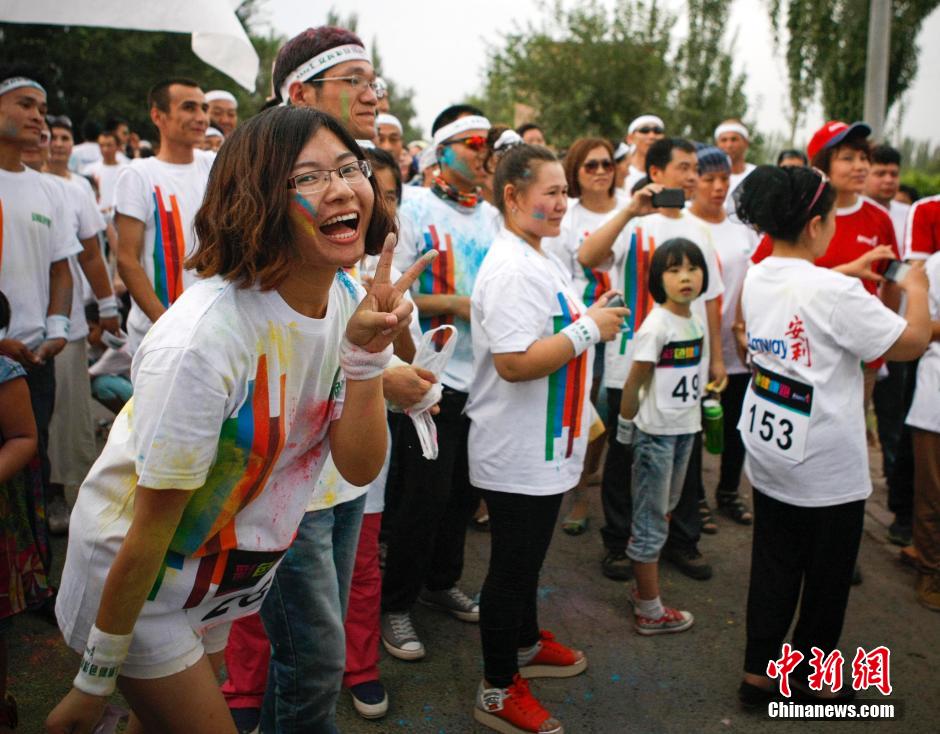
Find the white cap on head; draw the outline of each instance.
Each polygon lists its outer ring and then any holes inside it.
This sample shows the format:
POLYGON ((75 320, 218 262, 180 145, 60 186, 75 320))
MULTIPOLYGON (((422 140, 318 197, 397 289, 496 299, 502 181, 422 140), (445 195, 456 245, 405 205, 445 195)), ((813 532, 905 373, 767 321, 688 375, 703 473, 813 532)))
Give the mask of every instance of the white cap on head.
POLYGON ((206 102, 221 101, 228 101, 235 105, 237 109, 238 103, 234 95, 227 91, 223 90, 211 90, 205 94, 206 102))
POLYGON ((386 113, 381 113, 377 115, 376 122, 376 126, 383 125, 388 125, 397 128, 400 133, 403 133, 403 128, 401 123, 398 118, 393 115, 386 113))
POLYGON ((617 161, 621 160, 625 157, 630 154, 630 148, 633 146, 628 146, 625 142, 620 142, 614 152, 614 160, 617 161))
POLYGON ((642 115, 634 119, 630 124, 628 128, 628 134, 631 134, 641 127, 648 126, 656 126, 665 129, 665 125, 662 119, 655 115, 648 114, 646 115, 642 115))
POLYGON ((216 128, 211 126, 207 128, 205 133, 205 137, 209 138, 214 137, 219 137, 224 139, 224 136, 222 132, 216 128))
POLYGON ((736 133, 742 136, 744 139, 749 141, 749 130, 740 122, 733 121, 720 124, 715 128, 714 137, 716 143, 720 135, 727 133, 736 133))
POLYGON ((428 145, 421 153, 418 158, 418 166, 419 172, 423 172, 427 169, 437 164, 436 151, 435 147, 428 145))

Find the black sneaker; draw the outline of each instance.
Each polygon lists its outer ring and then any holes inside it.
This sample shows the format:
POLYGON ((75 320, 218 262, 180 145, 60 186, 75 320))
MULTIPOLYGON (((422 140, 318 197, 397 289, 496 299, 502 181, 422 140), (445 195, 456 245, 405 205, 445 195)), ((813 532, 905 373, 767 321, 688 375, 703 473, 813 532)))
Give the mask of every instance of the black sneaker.
POLYGON ((905 524, 895 521, 889 526, 888 530, 887 539, 893 544, 903 547, 911 545, 912 541, 912 526, 909 524, 905 524))
POLYGON ((633 577, 632 561, 629 559, 624 551, 619 551, 609 550, 602 561, 602 571, 605 576, 610 579, 620 581, 630 581, 633 577))
POLYGON ((243 708, 231 708, 230 711, 237 730, 239 734, 255 734, 258 730, 260 719, 260 708, 245 707, 243 708))
POLYGON ((378 679, 357 684, 349 687, 349 691, 352 697, 354 707, 356 711, 362 718, 371 720, 384 717, 388 710, 388 697, 384 686, 378 679))
POLYGON ((709 580, 713 574, 712 567, 705 560, 701 553, 696 550, 689 550, 667 546, 662 549, 661 557, 671 563, 687 577, 697 580, 709 580))

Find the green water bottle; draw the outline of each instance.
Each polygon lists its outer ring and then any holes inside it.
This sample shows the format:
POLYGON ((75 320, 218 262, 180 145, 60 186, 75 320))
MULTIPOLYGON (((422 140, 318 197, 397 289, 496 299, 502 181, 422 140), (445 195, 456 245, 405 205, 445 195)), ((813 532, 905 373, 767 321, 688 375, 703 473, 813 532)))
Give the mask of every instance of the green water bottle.
POLYGON ((707 451, 713 454, 722 454, 724 447, 723 422, 723 409, 717 397, 709 397, 703 401, 703 424, 704 444, 707 451))

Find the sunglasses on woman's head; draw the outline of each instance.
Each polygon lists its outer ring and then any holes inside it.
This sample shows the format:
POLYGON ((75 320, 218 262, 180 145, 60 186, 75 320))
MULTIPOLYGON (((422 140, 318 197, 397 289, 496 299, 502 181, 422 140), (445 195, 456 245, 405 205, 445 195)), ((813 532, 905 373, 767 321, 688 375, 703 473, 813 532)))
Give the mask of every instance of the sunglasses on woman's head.
POLYGON ((592 174, 597 172, 599 168, 606 172, 612 171, 614 167, 614 163, 610 159, 598 160, 588 160, 582 165, 585 171, 592 174))

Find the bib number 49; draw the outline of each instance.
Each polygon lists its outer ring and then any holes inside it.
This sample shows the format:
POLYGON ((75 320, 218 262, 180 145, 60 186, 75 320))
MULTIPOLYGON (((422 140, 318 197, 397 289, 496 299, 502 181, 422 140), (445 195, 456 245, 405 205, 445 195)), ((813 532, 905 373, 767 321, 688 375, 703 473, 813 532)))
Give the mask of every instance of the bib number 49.
POLYGON ((766 443, 774 443, 780 451, 789 451, 793 446, 794 423, 786 417, 780 417, 765 408, 758 408, 757 404, 752 404, 748 412, 749 418, 749 432, 755 435, 766 443))
POLYGON ((675 386, 671 394, 672 397, 682 402, 683 404, 697 401, 699 396, 699 374, 693 374, 690 379, 686 376, 682 376, 675 386))

